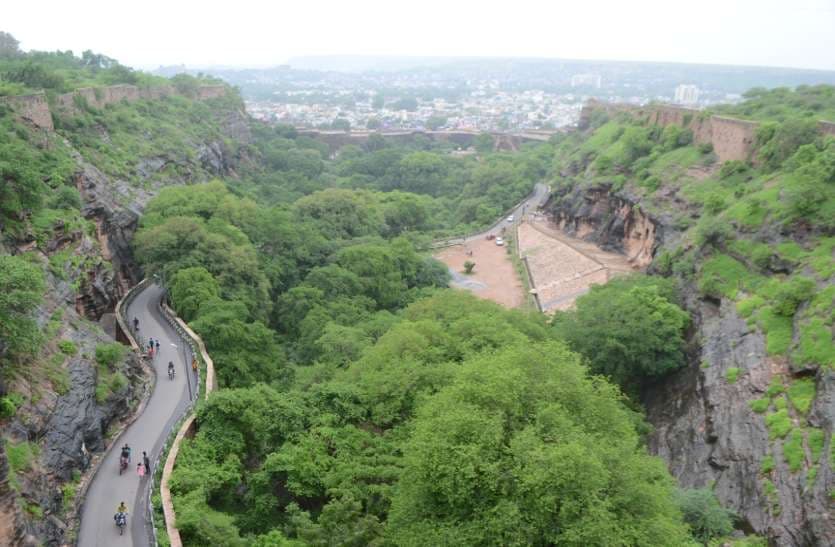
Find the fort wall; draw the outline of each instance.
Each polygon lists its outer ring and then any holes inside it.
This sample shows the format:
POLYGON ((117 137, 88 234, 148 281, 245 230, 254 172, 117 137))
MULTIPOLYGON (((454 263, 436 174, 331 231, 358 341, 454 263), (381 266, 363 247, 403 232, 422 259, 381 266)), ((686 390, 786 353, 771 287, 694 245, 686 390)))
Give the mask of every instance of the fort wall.
MULTIPOLYGON (((610 115, 627 114, 636 120, 663 127, 676 125, 690 129, 693 134, 694 142, 698 144, 710 144, 721 162, 732 160, 747 161, 753 159, 758 122, 716 115, 711 115, 699 110, 671 105, 655 105, 641 106, 607 103, 591 100, 582 108, 578 129, 585 129, 589 127, 594 111, 603 111, 610 115)), ((819 129, 822 134, 835 135, 835 122, 819 121, 819 129)))
POLYGON ((45 94, 41 92, 35 94, 19 96, 0 97, 0 104, 6 104, 16 113, 18 117, 27 121, 40 128, 52 131, 54 127, 51 112, 45 94))
MULTIPOLYGON (((78 113, 79 103, 85 103, 95 108, 100 108, 123 101, 132 102, 143 99, 156 100, 179 93, 175 87, 169 85, 145 87, 123 84, 92 88, 81 88, 75 91, 55 96, 53 106, 66 113, 73 114, 78 113)), ((52 113, 45 93, 41 92, 30 95, 0 97, 0 104, 5 104, 12 108, 18 117, 46 130, 54 130, 52 113)), ((224 96, 228 88, 223 85, 204 85, 197 88, 196 97, 200 101, 224 96)))

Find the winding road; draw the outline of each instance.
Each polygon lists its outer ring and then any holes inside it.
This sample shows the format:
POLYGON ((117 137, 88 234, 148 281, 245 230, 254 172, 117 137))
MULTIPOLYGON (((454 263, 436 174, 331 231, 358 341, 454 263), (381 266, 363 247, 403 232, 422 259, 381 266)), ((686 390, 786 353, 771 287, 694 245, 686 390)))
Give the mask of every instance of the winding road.
POLYGON ((143 412, 110 447, 92 480, 83 503, 78 543, 80 547, 106 546, 143 547, 151 544, 153 533, 151 523, 147 519, 148 497, 152 476, 138 477, 136 470, 137 462, 142 462, 142 452, 146 451, 151 461, 152 471, 165 441, 175 423, 187 407, 197 380, 190 368, 190 349, 163 317, 158 305, 165 291, 157 285, 151 285, 139 292, 126 311, 128 319, 138 318, 140 323, 137 342, 146 342, 149 337, 160 341, 160 352, 153 361, 156 378, 152 393, 143 412), (118 504, 122 501, 127 504, 129 511, 128 528, 121 538, 113 518, 118 504), (131 461, 126 472, 119 476, 120 447, 126 443, 132 448, 131 461), (173 381, 168 378, 167 365, 170 360, 176 365, 176 375, 173 381))
POLYGON ((490 227, 483 231, 473 235, 466 237, 465 241, 471 241, 484 238, 489 235, 500 236, 503 228, 509 225, 506 222, 506 217, 513 214, 515 222, 519 222, 524 214, 535 211, 541 207, 547 200, 550 194, 550 189, 545 183, 537 183, 534 188, 533 192, 529 197, 519 204, 510 212, 506 214, 490 227))

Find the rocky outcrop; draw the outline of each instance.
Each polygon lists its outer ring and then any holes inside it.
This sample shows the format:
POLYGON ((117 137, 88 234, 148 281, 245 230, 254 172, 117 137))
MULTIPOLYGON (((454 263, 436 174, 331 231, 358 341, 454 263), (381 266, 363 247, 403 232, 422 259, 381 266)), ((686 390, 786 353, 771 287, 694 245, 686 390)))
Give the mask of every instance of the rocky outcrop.
POLYGON ((652 261, 658 240, 657 232, 664 228, 631 202, 624 198, 612 195, 607 186, 581 191, 575 191, 565 196, 553 196, 545 206, 546 210, 550 210, 554 220, 563 231, 572 236, 593 241, 604 249, 624 254, 635 267, 646 268, 652 261))
MULTIPOLYGON (((64 140, 77 169, 73 179, 82 199, 81 215, 91 222, 90 229, 53 226, 51 240, 44 242, 17 240, 0 251, 29 252, 43 261, 48 283, 45 301, 38 313, 38 322, 49 335, 45 349, 39 354, 36 373, 14 379, 8 389, 24 397, 15 418, 0 424, 4 436, 36 445, 41 449, 31 469, 16 474, 17 492, 9 487, 4 466, 6 462, 0 442, 0 545, 62 545, 75 518, 63 499, 62 487, 89 469, 108 444, 113 432, 132 412, 145 390, 146 379, 139 362, 130 356, 116 370, 127 379, 102 388, 99 367, 95 361, 95 345, 112 341, 116 331, 113 314, 116 303, 143 275, 132 254, 131 242, 146 204, 165 186, 207 181, 214 176, 234 176, 234 170, 245 160, 246 147, 240 147, 239 155, 233 154, 225 141, 230 138, 245 144, 251 141, 248 118, 242 109, 224 108, 216 112, 221 132, 191 143, 193 153, 178 157, 162 149, 156 155, 137 159, 138 182, 121 180, 103 172, 64 140), (63 357, 57 346, 58 340, 72 341, 79 350, 63 357), (69 253, 70 260, 45 265, 57 252, 69 253), (24 507, 39 507, 44 517, 34 518, 24 507)), ((124 88, 96 100, 131 100, 132 91, 124 88)), ((220 96, 218 88, 202 98, 220 96)), ((108 142, 106 130, 102 127, 101 142, 108 142)))
MULTIPOLYGON (((748 402, 763 397, 774 377, 789 379, 793 373, 786 359, 767 356, 764 336, 738 316, 734 302, 702 299, 693 285, 686 283, 681 291, 693 319, 688 366, 644 389, 641 399, 654 430, 647 440, 651 452, 664 458, 674 476, 684 488, 712 486, 722 504, 736 512, 741 529, 768 537, 773 545, 787 547, 830 545, 835 535, 835 525, 831 517, 833 476, 829 465, 817 465, 817 479, 809 481, 810 467, 791 472, 784 457, 782 443, 771 440, 762 415, 754 412, 748 402), (763 472, 762 463, 769 454, 774 460, 774 469, 763 472), (729 381, 729 370, 734 368, 734 381, 729 381)), ((628 194, 612 194, 606 186, 553 195, 546 208, 567 233, 598 243, 602 247, 620 251, 647 265, 659 248, 673 247, 681 236, 670 217, 646 215, 628 194)), ((823 429, 825 441, 821 458, 827 459, 835 415, 835 372, 820 369, 816 373, 817 396, 808 418, 810 425, 823 429)), ((805 418, 794 414, 795 426, 802 425, 805 418)))

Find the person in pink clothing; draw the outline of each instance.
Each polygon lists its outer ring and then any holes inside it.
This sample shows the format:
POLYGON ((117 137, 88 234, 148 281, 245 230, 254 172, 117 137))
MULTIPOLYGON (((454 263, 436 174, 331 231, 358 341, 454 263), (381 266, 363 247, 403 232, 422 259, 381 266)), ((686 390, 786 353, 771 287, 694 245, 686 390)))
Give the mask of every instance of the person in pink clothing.
POLYGON ((141 478, 144 477, 146 471, 144 466, 142 462, 138 462, 137 465, 136 471, 137 475, 141 478))

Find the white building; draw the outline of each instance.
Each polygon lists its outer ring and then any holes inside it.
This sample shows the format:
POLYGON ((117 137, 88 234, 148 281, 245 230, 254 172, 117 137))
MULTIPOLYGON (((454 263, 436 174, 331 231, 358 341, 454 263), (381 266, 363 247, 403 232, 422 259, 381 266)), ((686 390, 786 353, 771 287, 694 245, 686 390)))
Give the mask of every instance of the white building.
POLYGON ((597 89, 601 88, 601 76, 594 74, 576 74, 571 77, 571 87, 593 87, 597 89))
POLYGON ((681 84, 676 87, 674 98, 674 102, 680 104, 696 104, 699 98, 700 92, 699 88, 695 85, 681 84))

